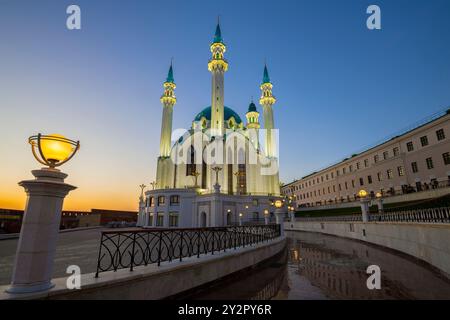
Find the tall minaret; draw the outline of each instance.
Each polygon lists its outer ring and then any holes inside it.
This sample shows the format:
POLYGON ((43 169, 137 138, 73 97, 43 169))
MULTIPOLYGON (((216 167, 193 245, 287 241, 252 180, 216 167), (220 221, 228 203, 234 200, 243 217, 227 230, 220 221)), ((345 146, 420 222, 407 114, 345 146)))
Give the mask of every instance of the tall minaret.
POLYGON ((274 129, 274 123, 272 105, 275 104, 276 100, 272 93, 273 84, 270 81, 269 73, 268 75, 267 65, 265 65, 264 70, 263 79, 262 83, 260 87, 262 94, 260 99, 260 103, 263 108, 264 125, 265 133, 265 153, 267 157, 271 158, 276 156, 275 152, 276 146, 274 145, 275 141, 272 141, 273 137, 272 129, 274 129))
POLYGON ((163 106, 163 112, 161 129, 160 146, 160 157, 165 158, 170 157, 171 147, 172 122, 173 114, 173 107, 177 101, 175 95, 174 90, 176 86, 174 82, 173 71, 172 63, 171 63, 167 78, 163 85, 164 87, 164 92, 160 100, 163 106))
POLYGON ((228 63, 224 58, 224 54, 226 50, 226 47, 223 42, 221 34, 220 24, 218 22, 213 42, 210 47, 212 57, 208 64, 208 69, 212 74, 212 90, 211 113, 211 127, 212 135, 217 136, 222 136, 224 132, 224 75, 228 68, 228 63))

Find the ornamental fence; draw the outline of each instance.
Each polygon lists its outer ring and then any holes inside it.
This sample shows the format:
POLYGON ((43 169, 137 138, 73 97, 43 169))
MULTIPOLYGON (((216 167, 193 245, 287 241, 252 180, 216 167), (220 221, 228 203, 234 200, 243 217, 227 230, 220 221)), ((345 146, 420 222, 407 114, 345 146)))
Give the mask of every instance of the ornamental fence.
MULTIPOLYGON (((374 222, 396 222, 419 223, 450 223, 450 207, 442 207, 440 208, 435 208, 400 211, 387 211, 382 213, 369 214, 369 221, 374 222)), ((356 215, 335 216, 295 218, 297 221, 312 222, 318 221, 323 222, 329 221, 330 222, 362 221, 362 214, 354 214, 356 215)))
POLYGON ((203 255, 217 253, 270 241, 281 235, 281 226, 277 224, 269 224, 265 225, 251 225, 204 228, 178 229, 138 229, 118 231, 102 231, 97 267, 95 278, 102 272, 113 271, 120 269, 128 269, 132 271, 135 266, 145 266, 156 263, 159 267, 162 262, 166 261, 170 262, 175 260, 182 261, 183 258, 195 256, 199 258, 203 255))

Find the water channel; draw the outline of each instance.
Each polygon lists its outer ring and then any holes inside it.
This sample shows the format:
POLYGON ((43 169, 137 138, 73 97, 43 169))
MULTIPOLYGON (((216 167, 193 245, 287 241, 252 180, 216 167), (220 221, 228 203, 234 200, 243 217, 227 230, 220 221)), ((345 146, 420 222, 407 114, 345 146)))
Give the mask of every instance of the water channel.
POLYGON ((450 281, 438 271, 429 265, 414 258, 395 251, 357 241, 313 233, 299 232, 287 232, 288 241, 286 251, 275 258, 260 265, 255 268, 241 272, 181 298, 200 299, 281 299, 300 300, 323 299, 450 299, 450 281), (381 270, 381 290, 369 290, 366 283, 369 276, 365 271, 369 265, 378 265, 381 270))

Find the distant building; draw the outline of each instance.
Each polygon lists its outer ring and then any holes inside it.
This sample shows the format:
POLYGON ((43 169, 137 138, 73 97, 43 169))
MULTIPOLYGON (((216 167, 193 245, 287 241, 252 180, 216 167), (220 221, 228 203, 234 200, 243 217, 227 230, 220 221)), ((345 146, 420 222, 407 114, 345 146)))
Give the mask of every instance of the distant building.
POLYGON ((23 210, 4 209, 0 209, 0 233, 16 233, 20 232, 23 214, 23 210))
MULTIPOLYGON (((91 211, 62 211, 62 214, 60 224, 60 229, 68 229, 80 227, 100 226, 104 226, 111 222, 137 222, 137 212, 99 209, 91 209, 91 211)), ((20 232, 24 210, 3 209, 0 209, 0 233, 16 233, 20 232)))
POLYGON ((80 217, 78 225, 80 227, 100 226, 104 226, 111 222, 137 222, 137 212, 129 211, 122 211, 99 209, 92 209, 90 214, 80 217))
POLYGON ((403 134, 363 152, 355 155, 350 158, 293 182, 282 187, 281 192, 284 196, 288 196, 295 200, 298 207, 307 207, 356 201, 359 190, 364 189, 372 196, 379 192, 386 196, 391 196, 423 191, 450 186, 450 108, 447 112, 403 134))

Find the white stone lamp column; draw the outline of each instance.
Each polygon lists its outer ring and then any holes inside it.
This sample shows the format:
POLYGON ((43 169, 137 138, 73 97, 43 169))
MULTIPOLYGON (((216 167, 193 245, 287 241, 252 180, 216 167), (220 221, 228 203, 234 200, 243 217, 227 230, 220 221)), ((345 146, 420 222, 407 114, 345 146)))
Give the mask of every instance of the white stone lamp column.
POLYGON ((276 223, 279 224, 280 224, 280 236, 284 237, 284 219, 286 212, 285 207, 282 201, 280 200, 276 200, 274 203, 276 210, 275 208, 276 223))
POLYGON ((362 219, 363 222, 369 222, 369 207, 370 199, 368 196, 367 192, 364 190, 360 190, 358 194, 360 198, 361 207, 362 219))
POLYGON ((377 199, 378 213, 382 214, 383 212, 384 214, 384 208, 382 195, 381 193, 377 193, 376 196, 377 199))
POLYGON ((17 250, 11 285, 6 291, 10 293, 28 293, 48 290, 53 286, 51 282, 56 244, 60 226, 61 213, 65 196, 77 187, 64 183, 67 174, 60 172, 56 167, 68 161, 79 148, 79 142, 75 142, 58 135, 43 136, 39 134, 30 138, 29 142, 32 146, 33 153, 38 161, 50 167, 37 170, 32 170, 35 180, 26 180, 19 183, 25 190, 27 194, 27 200, 17 250), (36 152, 39 151, 40 159, 36 152))
POLYGON ((290 221, 291 222, 295 222, 295 213, 293 208, 291 208, 289 213, 290 221))
POLYGON ((264 211, 264 217, 265 225, 268 225, 269 223, 269 212, 266 208, 264 211))
POLYGON ((239 213, 239 226, 242 226, 243 222, 243 214, 241 213, 239 213))

